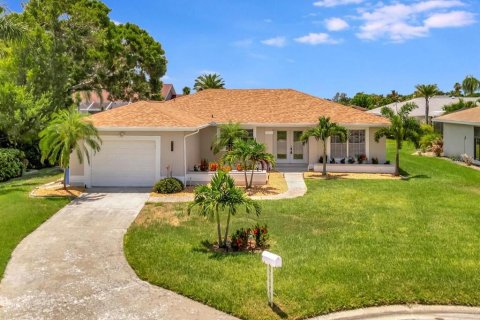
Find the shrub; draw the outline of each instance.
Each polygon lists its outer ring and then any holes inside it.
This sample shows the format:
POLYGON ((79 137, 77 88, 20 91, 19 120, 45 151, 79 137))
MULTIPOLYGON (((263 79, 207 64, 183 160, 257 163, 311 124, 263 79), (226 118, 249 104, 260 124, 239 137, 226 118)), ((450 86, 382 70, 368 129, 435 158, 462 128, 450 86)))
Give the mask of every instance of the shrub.
POLYGON ((219 169, 219 164, 216 162, 211 162, 209 165, 209 171, 215 172, 216 171, 219 169))
POLYGON ((420 145, 422 152, 430 151, 433 145, 437 140, 441 140, 441 135, 437 133, 435 133, 431 132, 433 133, 428 133, 422 136, 420 140, 420 145))
POLYGON ((239 229, 232 234, 231 241, 231 247, 233 251, 238 251, 264 249, 268 247, 268 241, 269 237, 267 225, 261 226, 258 224, 251 228, 245 229, 243 228, 239 229))
POLYGON ((372 164, 379 164, 379 162, 378 158, 374 157, 372 159, 372 164))
POLYGON ((15 149, 0 149, 0 181, 6 181, 13 178, 20 177, 25 169, 24 158, 24 154, 22 151, 15 149))
POLYGON ((432 142, 431 152, 432 151, 438 158, 443 152, 443 140, 440 138, 432 142))
POLYGON ((165 178, 157 182, 154 187, 152 191, 163 194, 169 194, 181 192, 184 188, 184 186, 183 182, 176 178, 172 177, 168 178, 165 178))
POLYGON ((462 154, 461 156, 462 160, 467 166, 471 166, 473 163, 473 158, 466 154, 462 154))

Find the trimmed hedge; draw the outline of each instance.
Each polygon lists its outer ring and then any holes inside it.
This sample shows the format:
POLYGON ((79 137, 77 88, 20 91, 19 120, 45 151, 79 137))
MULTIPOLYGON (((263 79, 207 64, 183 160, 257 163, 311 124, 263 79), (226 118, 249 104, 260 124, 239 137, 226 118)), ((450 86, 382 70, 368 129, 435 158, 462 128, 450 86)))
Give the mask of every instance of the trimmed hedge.
POLYGON ((15 149, 0 149, 0 181, 6 181, 10 179, 22 176, 24 168, 24 164, 23 162, 24 158, 24 154, 22 151, 15 149))
POLYGON ((176 178, 172 177, 168 178, 165 178, 157 182, 154 187, 152 191, 163 194, 169 194, 181 192, 184 188, 184 186, 183 182, 176 178))

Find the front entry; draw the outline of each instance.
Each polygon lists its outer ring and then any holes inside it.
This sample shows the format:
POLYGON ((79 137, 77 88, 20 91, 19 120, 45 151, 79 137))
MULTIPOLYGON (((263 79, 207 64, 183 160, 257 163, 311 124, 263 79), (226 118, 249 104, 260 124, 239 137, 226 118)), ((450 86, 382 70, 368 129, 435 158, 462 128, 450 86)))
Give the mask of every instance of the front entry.
POLYGON ((276 157, 277 163, 307 163, 307 145, 301 142, 300 138, 304 131, 298 130, 277 130, 276 133, 276 157))

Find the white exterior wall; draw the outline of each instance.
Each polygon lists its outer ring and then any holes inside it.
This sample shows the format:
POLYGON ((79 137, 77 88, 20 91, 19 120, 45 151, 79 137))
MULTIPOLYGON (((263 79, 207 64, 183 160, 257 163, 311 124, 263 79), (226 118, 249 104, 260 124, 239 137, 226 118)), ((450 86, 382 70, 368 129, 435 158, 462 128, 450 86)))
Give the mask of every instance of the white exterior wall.
POLYGON ((456 124, 444 123, 443 127, 444 143, 444 152, 445 156, 459 156, 465 153, 473 158, 474 154, 474 127, 470 125, 456 124))

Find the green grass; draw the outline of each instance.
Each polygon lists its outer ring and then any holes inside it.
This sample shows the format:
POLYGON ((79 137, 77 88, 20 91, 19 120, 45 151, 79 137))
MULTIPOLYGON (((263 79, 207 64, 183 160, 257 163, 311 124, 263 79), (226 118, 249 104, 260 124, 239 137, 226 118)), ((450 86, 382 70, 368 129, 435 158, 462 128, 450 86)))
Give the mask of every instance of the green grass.
POLYGON ((13 251, 20 241, 70 201, 69 199, 37 199, 29 197, 30 191, 37 186, 56 179, 60 176, 58 170, 52 169, 44 169, 33 175, 26 177, 12 180, 5 183, 0 183, 0 279, 2 278, 7 264, 13 251))
MULTIPOLYGON (((408 180, 307 180, 308 192, 305 197, 292 200, 262 202, 263 213, 257 221, 269 224, 272 243, 271 250, 284 258, 284 267, 275 271, 275 298, 278 308, 272 311, 266 304, 266 272, 258 254, 217 255, 205 250, 201 243, 205 240, 215 241, 215 225, 198 217, 184 218, 185 212, 180 204, 174 214, 180 219, 180 225, 172 226, 171 219, 131 226, 125 238, 125 253, 130 263, 141 278, 245 319, 303 318, 335 311, 369 306, 405 303, 480 305, 480 172, 440 159, 412 156, 413 149, 406 146, 401 155, 401 168, 412 177, 408 180)), ((233 229, 254 224, 258 219, 241 215, 233 219, 233 229)), ((392 149, 389 143, 389 157, 392 158, 392 149)))

